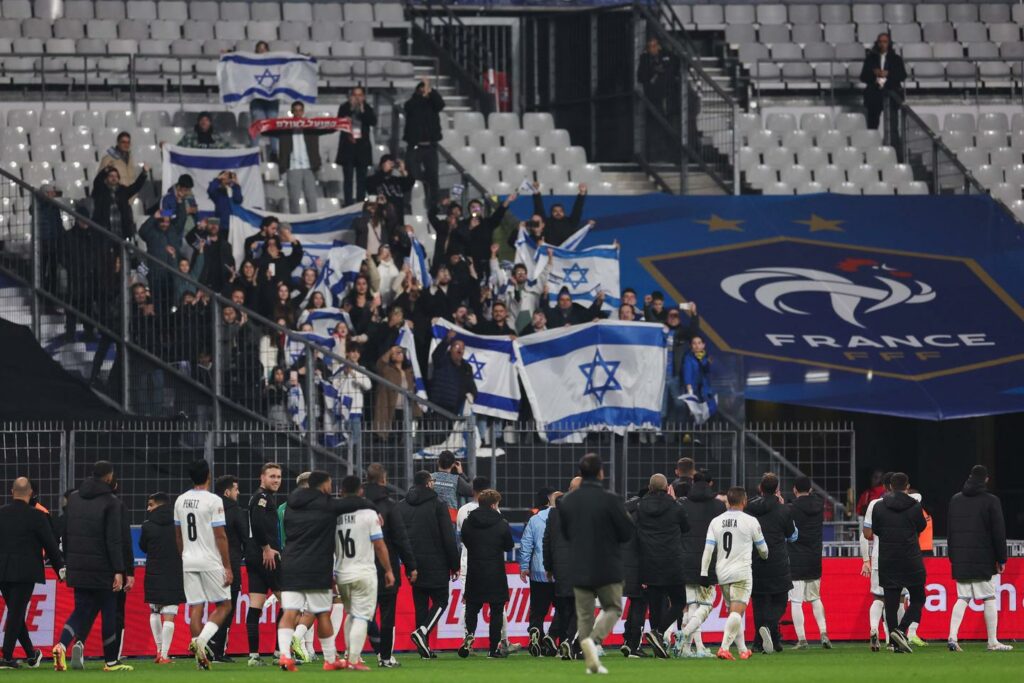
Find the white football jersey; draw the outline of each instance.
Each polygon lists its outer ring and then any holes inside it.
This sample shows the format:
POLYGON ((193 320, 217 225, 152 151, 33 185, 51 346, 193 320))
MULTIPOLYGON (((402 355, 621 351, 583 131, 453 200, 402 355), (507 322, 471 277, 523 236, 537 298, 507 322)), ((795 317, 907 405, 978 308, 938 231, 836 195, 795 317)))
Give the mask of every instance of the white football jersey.
POLYGON ((337 533, 335 539, 335 573, 337 582, 341 584, 377 575, 375 561, 374 541, 383 539, 382 530, 377 512, 368 508, 337 516, 337 533))
POLYGON ((712 546, 717 550, 715 571, 720 585, 746 580, 752 581, 752 548, 756 543, 763 549, 767 548, 759 522, 752 516, 738 510, 728 510, 712 520, 708 528, 705 544, 712 546))
MULTIPOLYGON (((479 502, 474 500, 468 502, 459 508, 456 519, 456 524, 457 530, 461 535, 461 530, 470 513, 479 508, 479 502)), ((460 576, 465 586, 466 577, 468 569, 468 552, 464 545, 461 545, 460 558, 460 576)))
POLYGON ((184 571, 214 571, 222 568, 223 564, 214 536, 214 527, 225 527, 225 516, 223 502, 220 497, 206 490, 192 489, 179 496, 174 505, 174 524, 181 529, 183 545, 182 560, 184 571))

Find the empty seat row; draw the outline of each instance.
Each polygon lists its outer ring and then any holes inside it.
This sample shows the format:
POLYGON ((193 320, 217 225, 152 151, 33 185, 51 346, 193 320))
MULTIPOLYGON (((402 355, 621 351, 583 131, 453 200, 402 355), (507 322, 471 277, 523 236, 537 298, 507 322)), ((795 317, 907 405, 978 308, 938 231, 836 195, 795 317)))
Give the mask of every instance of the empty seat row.
POLYGON ((946 4, 942 3, 863 3, 847 4, 825 3, 820 5, 812 4, 761 4, 757 5, 729 4, 724 6, 715 4, 689 6, 685 5, 674 6, 673 10, 682 23, 704 29, 718 29, 725 25, 749 24, 772 25, 795 24, 891 23, 895 24, 943 22, 969 22, 1002 23, 1011 22, 1024 23, 1024 8, 1016 4, 1002 3, 971 4, 967 3, 946 4))
POLYGON ((507 130, 500 135, 492 130, 480 130, 471 132, 467 135, 460 130, 443 130, 442 144, 448 147, 454 148, 468 145, 483 150, 505 147, 518 152, 538 146, 553 150, 561 150, 571 146, 570 137, 567 131, 563 129, 555 129, 544 131, 538 135, 535 131, 521 129, 507 130))
POLYGON ((847 170, 857 168, 866 164, 876 169, 883 169, 897 165, 897 158, 895 149, 889 146, 880 145, 872 147, 862 148, 848 146, 837 149, 832 149, 815 146, 806 148, 775 147, 764 150, 748 146, 740 147, 738 154, 738 164, 742 171, 762 163, 780 170, 795 164, 812 170, 830 165, 847 170))
POLYGON ((990 26, 979 23, 953 25, 943 22, 921 26, 917 24, 903 24, 891 25, 876 23, 859 24, 805 25, 788 26, 784 25, 772 25, 756 27, 752 25, 728 25, 725 30, 726 42, 734 46, 759 42, 768 45, 791 42, 801 44, 824 42, 834 45, 853 42, 858 42, 866 46, 873 44, 879 34, 889 32, 899 51, 903 49, 906 43, 930 43, 959 42, 965 45, 990 42, 999 43, 1019 41, 1021 37, 1021 28, 1016 24, 997 24, 990 26))
POLYGON ((148 38, 171 40, 182 38, 197 40, 221 39, 258 41, 289 40, 347 41, 364 42, 373 39, 373 24, 366 22, 327 23, 258 21, 241 22, 229 21, 204 22, 192 21, 182 23, 171 20, 146 21, 135 19, 82 21, 75 19, 35 19, 21 20, 0 19, 0 38, 61 38, 128 39, 143 40, 148 38))
MULTIPOLYGON (((215 57, 226 51, 243 50, 252 47, 246 43, 220 39, 200 40, 179 39, 173 40, 151 39, 140 40, 126 39, 106 40, 94 38, 67 39, 55 38, 46 39, 28 38, 0 38, 0 55, 49 54, 69 54, 96 55, 122 53, 135 53, 147 55, 162 55, 171 54, 195 56, 200 55, 215 57)), ((389 58, 396 56, 394 43, 383 41, 338 41, 334 42, 312 41, 271 41, 272 48, 288 51, 298 51, 318 57, 358 57, 363 56, 389 58)))
MULTIPOLYGON (((404 21, 404 12, 400 3, 357 3, 277 2, 258 0, 256 2, 197 0, 63 0, 62 17, 80 20, 117 20, 124 19, 184 21, 190 19, 200 21, 290 21, 323 22, 358 21, 385 23, 396 23, 404 21)), ((33 17, 33 3, 29 0, 0 0, 0 17, 12 19, 27 19, 33 17)), ((48 3, 36 3, 38 7, 36 16, 50 19, 48 3)))

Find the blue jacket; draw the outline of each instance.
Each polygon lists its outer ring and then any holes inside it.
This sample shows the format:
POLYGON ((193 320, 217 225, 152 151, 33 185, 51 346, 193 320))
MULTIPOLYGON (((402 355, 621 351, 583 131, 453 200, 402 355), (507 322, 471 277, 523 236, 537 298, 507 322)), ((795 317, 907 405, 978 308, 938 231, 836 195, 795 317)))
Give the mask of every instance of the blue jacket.
POLYGON ((694 394, 702 401, 706 401, 710 385, 709 379, 710 371, 709 356, 706 354, 703 360, 698 360, 692 352, 687 352, 684 358, 682 375, 684 392, 687 385, 691 386, 694 394))
POLYGON ((218 178, 214 178, 210 183, 207 190, 208 196, 214 204, 214 215, 219 219, 222 231, 227 231, 230 227, 230 218, 232 214, 231 204, 234 203, 241 206, 243 199, 240 187, 236 184, 231 186, 231 194, 229 195, 226 189, 218 178))
POLYGON ((519 555, 520 571, 529 571, 530 581, 549 583, 544 567, 543 541, 547 525, 550 508, 544 508, 531 518, 526 525, 520 542, 519 555))

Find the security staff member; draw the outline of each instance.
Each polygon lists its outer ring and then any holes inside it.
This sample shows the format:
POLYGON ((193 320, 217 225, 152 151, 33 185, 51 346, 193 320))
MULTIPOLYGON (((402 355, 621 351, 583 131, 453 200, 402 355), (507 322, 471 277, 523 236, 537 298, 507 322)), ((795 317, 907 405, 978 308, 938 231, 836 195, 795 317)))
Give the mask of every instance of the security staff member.
POLYGON ((246 548, 245 555, 249 589, 249 606, 246 621, 249 649, 249 666, 262 666, 266 664, 260 659, 259 620, 269 592, 279 596, 280 588, 281 537, 275 493, 279 490, 282 479, 282 469, 278 463, 265 463, 261 469, 260 486, 250 499, 248 508, 250 536, 246 548))

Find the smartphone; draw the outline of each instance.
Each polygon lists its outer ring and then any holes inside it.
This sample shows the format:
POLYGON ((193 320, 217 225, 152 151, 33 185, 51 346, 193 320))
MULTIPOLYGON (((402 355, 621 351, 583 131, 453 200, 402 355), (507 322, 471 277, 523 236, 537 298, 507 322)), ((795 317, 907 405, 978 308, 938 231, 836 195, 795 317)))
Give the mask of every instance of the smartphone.
POLYGON ((683 303, 679 304, 679 310, 684 311, 688 313, 692 313, 692 303, 688 302, 683 303))
POLYGON ((271 277, 276 277, 276 263, 271 262, 268 266, 268 271, 271 277))

